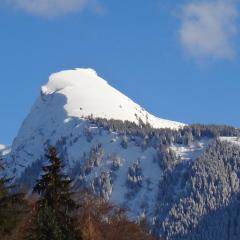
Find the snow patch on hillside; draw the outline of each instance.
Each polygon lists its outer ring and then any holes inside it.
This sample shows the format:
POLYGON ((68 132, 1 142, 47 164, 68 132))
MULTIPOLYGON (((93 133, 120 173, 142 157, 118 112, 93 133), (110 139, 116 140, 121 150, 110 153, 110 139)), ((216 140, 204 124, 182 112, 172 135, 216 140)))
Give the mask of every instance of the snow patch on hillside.
POLYGON ((234 144, 240 145, 240 138, 238 137, 220 137, 219 139, 222 141, 224 141, 234 144))
POLYGON ((184 161, 189 161, 189 160, 193 161, 197 159, 206 149, 209 145, 211 140, 210 140, 206 138, 196 142, 196 141, 192 143, 188 146, 186 146, 182 144, 176 144, 170 147, 176 154, 178 156, 184 161))

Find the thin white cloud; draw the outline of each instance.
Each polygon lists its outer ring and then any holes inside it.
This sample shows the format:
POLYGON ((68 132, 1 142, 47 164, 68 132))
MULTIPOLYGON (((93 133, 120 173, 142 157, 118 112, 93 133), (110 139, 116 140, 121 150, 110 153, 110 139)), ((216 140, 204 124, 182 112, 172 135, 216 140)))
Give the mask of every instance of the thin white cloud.
POLYGON ((237 16, 237 10, 236 6, 233 1, 229 0, 210 0, 206 1, 199 1, 188 4, 183 8, 182 20, 181 27, 179 33, 181 43, 188 55, 193 58, 197 59, 214 58, 229 59, 233 58, 235 54, 235 50, 233 41, 235 36, 237 32, 236 20, 237 16))
POLYGON ((50 17, 50 18, 67 14, 81 11, 86 8, 91 7, 89 8, 94 8, 94 10, 98 11, 100 10, 100 6, 96 0, 5 0, 5 4, 6 4, 11 7, 21 10, 30 14, 42 17, 50 17))

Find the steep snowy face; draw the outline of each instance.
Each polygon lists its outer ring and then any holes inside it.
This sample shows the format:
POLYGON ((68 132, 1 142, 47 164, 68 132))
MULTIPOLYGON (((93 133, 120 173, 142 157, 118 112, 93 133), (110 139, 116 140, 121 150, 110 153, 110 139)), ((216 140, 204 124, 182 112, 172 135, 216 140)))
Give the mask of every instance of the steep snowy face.
POLYGON ((109 85, 105 80, 98 76, 94 70, 90 69, 77 69, 59 72, 51 75, 48 83, 41 88, 41 96, 38 97, 29 114, 23 123, 17 136, 12 144, 11 153, 12 157, 9 164, 14 168, 19 168, 13 166, 21 166, 22 169, 30 164, 35 159, 44 154, 43 145, 50 141, 54 144, 63 137, 69 136, 77 128, 75 127, 91 115, 94 118, 102 118, 120 120, 134 122, 138 124, 141 121, 149 124, 156 128, 166 128, 177 129, 183 126, 183 124, 157 118, 150 114, 130 99, 109 85))
POLYGON ((47 84, 41 88, 41 95, 34 104, 29 114, 23 123, 19 132, 13 143, 13 149, 22 144, 23 142, 30 141, 36 136, 38 136, 39 143, 43 143, 48 139, 52 137, 51 133, 56 131, 58 136, 64 136, 66 132, 70 132, 69 125, 65 124, 73 119, 85 119, 91 116, 94 118, 102 118, 134 122, 138 124, 139 121, 150 124, 153 128, 166 128, 177 129, 183 127, 184 124, 158 118, 150 114, 140 106, 123 94, 108 84, 105 80, 98 76, 94 70, 90 69, 77 69, 73 70, 68 70, 52 74, 47 84))
POLYGON ((77 117, 81 118, 91 116, 101 118, 121 120, 127 120, 132 122, 139 123, 140 120, 151 125, 156 128, 169 128, 176 129, 184 125, 183 124, 157 118, 150 114, 123 94, 109 85, 105 80, 98 76, 94 70, 90 69, 78 69, 74 70, 70 70, 57 73, 51 75, 48 84, 42 87, 42 96, 50 95, 56 93, 60 93, 66 97, 66 103, 64 107, 68 116, 71 117, 77 117))

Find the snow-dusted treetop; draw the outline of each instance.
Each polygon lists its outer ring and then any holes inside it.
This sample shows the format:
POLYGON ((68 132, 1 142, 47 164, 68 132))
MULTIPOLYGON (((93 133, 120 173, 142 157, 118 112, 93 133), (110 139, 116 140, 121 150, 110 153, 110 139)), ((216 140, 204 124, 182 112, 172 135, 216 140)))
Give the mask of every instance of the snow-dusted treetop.
POLYGON ((149 123, 156 128, 172 128, 174 129, 183 126, 183 124, 158 118, 150 114, 141 107, 126 96, 108 84, 105 80, 98 76, 94 69, 78 69, 72 70, 68 70, 52 74, 50 77, 49 81, 46 85, 42 87, 42 95, 47 95, 55 93, 63 94, 68 99, 64 107, 69 117, 85 117, 90 116, 110 119, 127 120, 133 122, 138 123, 140 118, 145 123, 149 123))

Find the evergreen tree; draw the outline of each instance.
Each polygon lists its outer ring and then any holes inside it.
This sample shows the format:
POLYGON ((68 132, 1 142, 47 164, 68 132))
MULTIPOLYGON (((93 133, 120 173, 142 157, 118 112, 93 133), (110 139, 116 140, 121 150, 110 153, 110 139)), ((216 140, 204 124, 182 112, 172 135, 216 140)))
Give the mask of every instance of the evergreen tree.
POLYGON ((125 149, 129 148, 128 147, 128 138, 126 134, 125 134, 122 139, 121 146, 125 149))
POLYGON ((10 184, 13 179, 14 178, 8 178, 3 174, 4 168, 3 160, 1 158, 0 161, 0 176, 1 174, 0 181, 0 237, 1 237, 12 232, 16 226, 19 219, 20 214, 22 213, 25 207, 24 195, 19 193, 11 193, 14 191, 10 191, 14 188, 14 186, 10 184))
POLYGON ((81 234, 79 229, 77 220, 74 216, 74 211, 77 211, 78 206, 72 198, 73 193, 70 190, 71 180, 65 175, 62 172, 64 166, 58 156, 55 148, 51 147, 48 154, 46 156, 51 164, 43 167, 44 174, 42 175, 40 180, 38 180, 33 190, 33 192, 38 194, 40 197, 38 201, 36 206, 37 208, 36 215, 29 233, 28 239, 35 240, 77 240, 81 239, 81 234))

